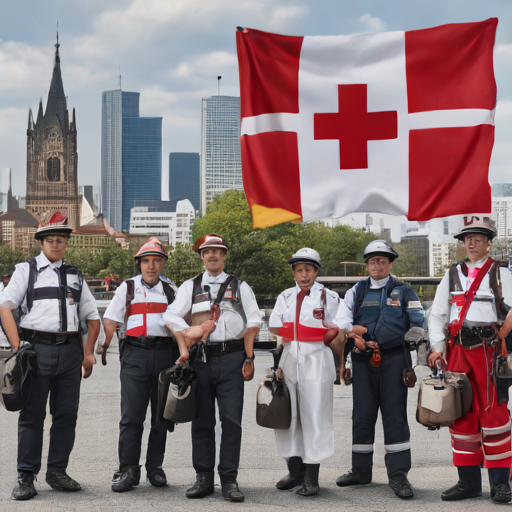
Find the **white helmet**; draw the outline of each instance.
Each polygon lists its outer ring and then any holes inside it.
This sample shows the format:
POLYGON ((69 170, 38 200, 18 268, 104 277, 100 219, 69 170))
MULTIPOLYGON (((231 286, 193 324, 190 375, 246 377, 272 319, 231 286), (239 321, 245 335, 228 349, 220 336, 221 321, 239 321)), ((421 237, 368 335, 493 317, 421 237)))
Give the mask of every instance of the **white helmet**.
POLYGON ((319 269, 321 268, 320 259, 320 255, 316 250, 309 248, 302 248, 296 252, 288 262, 291 266, 298 263, 309 263, 313 265, 319 269))
POLYGON ((398 256, 397 252, 383 240, 374 240, 368 244, 364 251, 364 259, 367 260, 373 256, 380 255, 385 256, 389 258, 390 262, 394 261, 398 256))
POLYGON ((465 236, 469 234, 483 234, 491 241, 497 234, 493 221, 487 216, 477 214, 475 215, 466 216, 462 219, 464 224, 459 233, 453 236, 459 240, 464 241, 465 236))

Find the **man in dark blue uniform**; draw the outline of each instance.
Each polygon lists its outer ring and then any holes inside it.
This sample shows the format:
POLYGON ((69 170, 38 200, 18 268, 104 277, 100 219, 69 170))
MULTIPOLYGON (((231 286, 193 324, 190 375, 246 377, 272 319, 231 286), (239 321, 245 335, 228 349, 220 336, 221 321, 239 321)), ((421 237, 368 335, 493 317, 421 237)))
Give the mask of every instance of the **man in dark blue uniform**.
MULTIPOLYGON (((368 484, 372 481, 373 448, 375 433, 375 425, 380 407, 383 422, 386 454, 385 459, 390 485, 399 498, 410 498, 414 496, 414 491, 406 476, 411 466, 410 435, 407 419, 407 387, 404 381, 404 368, 412 371, 410 357, 405 348, 405 335, 411 327, 423 327, 424 312, 417 296, 410 286, 396 281, 389 275, 394 261, 399 256, 385 241, 378 240, 372 242, 366 247, 364 255, 370 277, 358 283, 348 291, 339 308, 335 321, 340 328, 347 329, 354 340, 352 355, 353 387, 353 426, 352 469, 337 479, 337 485, 342 487, 359 484, 368 484)), ((410 372, 407 384, 414 385, 415 379, 410 372)))

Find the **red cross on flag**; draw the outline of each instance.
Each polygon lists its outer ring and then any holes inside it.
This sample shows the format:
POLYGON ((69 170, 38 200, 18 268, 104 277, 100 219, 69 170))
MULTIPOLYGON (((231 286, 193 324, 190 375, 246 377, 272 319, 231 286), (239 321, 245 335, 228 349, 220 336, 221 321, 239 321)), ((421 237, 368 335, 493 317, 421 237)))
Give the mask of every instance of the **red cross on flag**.
POLYGON ((236 32, 241 94, 241 146, 244 189, 252 211, 254 227, 264 227, 295 219, 309 221, 332 215, 343 215, 353 212, 376 212, 407 216, 411 220, 424 220, 476 211, 491 212, 491 199, 488 172, 494 138, 494 111, 496 103, 496 86, 493 68, 493 48, 498 20, 494 18, 482 22, 446 25, 422 30, 343 36, 298 37, 273 34, 250 29, 236 32))

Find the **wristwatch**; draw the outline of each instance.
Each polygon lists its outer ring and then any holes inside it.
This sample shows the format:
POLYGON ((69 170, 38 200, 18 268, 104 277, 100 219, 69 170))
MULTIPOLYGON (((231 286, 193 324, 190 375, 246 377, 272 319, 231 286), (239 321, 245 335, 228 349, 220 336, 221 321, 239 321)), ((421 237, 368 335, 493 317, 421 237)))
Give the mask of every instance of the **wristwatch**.
POLYGON ((245 363, 245 364, 249 365, 250 363, 254 361, 255 357, 254 353, 252 357, 246 356, 245 363))

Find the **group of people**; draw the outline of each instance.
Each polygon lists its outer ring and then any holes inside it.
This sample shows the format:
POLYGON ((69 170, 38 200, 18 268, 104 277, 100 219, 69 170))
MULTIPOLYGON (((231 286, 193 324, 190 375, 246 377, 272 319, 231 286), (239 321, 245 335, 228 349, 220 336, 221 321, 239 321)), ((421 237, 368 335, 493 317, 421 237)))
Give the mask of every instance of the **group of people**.
MULTIPOLYGON (((118 333, 120 350, 121 410, 118 452, 120 465, 113 475, 112 491, 126 492, 139 484, 142 433, 147 409, 151 403, 151 423, 145 467, 150 484, 160 487, 168 483, 163 465, 167 428, 157 417, 159 372, 176 364, 190 364, 196 374, 196 416, 192 424, 192 458, 197 480, 185 493, 192 500, 214 493, 216 401, 222 429, 218 469, 223 497, 232 502, 245 501, 237 482, 241 446, 244 382, 254 377, 254 341, 261 325, 260 311, 250 285, 223 271, 228 248, 224 238, 210 233, 196 241, 194 248, 202 259, 205 271, 177 288, 160 277, 168 256, 166 248, 156 237, 149 240, 134 257, 141 274, 123 282, 104 315, 103 363, 114 333, 118 333)), ((320 463, 334 454, 333 411, 333 383, 336 371, 331 346, 333 335, 345 341, 345 354, 350 354, 353 386, 352 468, 335 481, 341 487, 371 483, 376 420, 380 409, 384 428, 385 460, 390 486, 399 498, 410 499, 415 495, 407 476, 411 466, 411 446, 406 407, 408 389, 416 382, 405 340, 410 331, 424 327, 425 317, 421 302, 411 287, 393 278, 391 272, 397 253, 386 241, 371 241, 364 252, 369 277, 360 281, 342 298, 316 281, 322 263, 318 252, 310 248, 299 249, 289 261, 296 285, 279 294, 269 322, 270 329, 284 341, 279 364, 291 399, 291 423, 288 429, 275 430, 277 451, 286 461, 289 473, 275 484, 280 491, 296 488, 300 496, 318 495, 320 463)), ((32 343, 37 355, 31 395, 20 413, 18 428, 18 481, 11 498, 24 501, 37 495, 33 480, 41 468, 43 425, 49 395, 52 418, 46 482, 59 491, 77 491, 82 488, 66 471, 74 440, 81 378, 90 376, 95 363, 94 348, 101 328, 95 301, 79 269, 62 261, 71 230, 64 222, 50 223, 37 229, 42 254, 18 265, 8 285, 0 294, 0 322, 15 352, 22 341, 32 343), (81 326, 85 322, 88 328, 87 343, 82 343, 81 326), (12 312, 20 307, 22 316, 17 326, 12 312)), ((439 286, 429 319, 431 347, 428 365, 466 373, 473 389, 473 404, 470 411, 451 425, 453 461, 459 472, 459 483, 442 493, 442 500, 458 500, 481 495, 480 466, 488 468, 493 502, 511 502, 509 479, 512 459, 510 415, 505 402, 498 401, 492 368, 512 325, 512 276, 488 256, 495 231, 487 219, 472 216, 457 236, 467 250, 467 261, 451 266, 439 286)))

